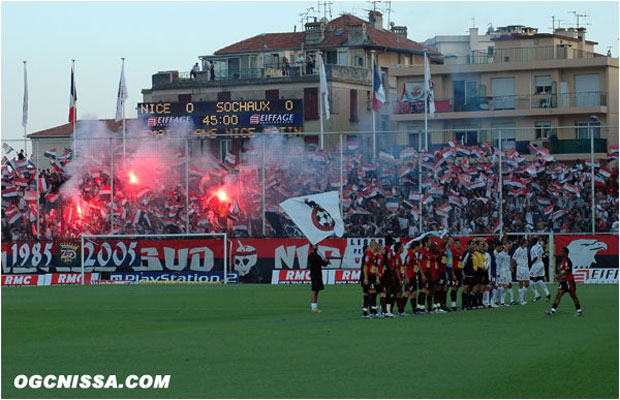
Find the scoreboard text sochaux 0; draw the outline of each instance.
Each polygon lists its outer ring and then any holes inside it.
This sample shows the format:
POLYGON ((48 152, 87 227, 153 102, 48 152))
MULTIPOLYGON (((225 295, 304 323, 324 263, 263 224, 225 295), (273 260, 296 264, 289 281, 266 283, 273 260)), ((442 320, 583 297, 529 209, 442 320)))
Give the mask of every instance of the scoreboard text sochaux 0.
POLYGON ((276 128, 279 132, 292 133, 303 133, 303 99, 285 99, 283 100, 239 100, 208 102, 175 102, 137 103, 138 118, 143 120, 146 127, 155 133, 161 134, 174 131, 175 129, 191 127, 195 135, 214 135, 218 134, 249 135, 262 131, 266 128, 276 128))

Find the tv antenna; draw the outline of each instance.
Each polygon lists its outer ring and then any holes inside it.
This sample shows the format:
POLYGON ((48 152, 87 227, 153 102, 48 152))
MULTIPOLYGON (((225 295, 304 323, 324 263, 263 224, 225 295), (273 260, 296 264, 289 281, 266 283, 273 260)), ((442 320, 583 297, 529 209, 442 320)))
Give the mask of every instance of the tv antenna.
POLYGON ((305 23, 307 23, 309 20, 310 19, 309 15, 311 11, 315 11, 313 7, 309 7, 306 11, 306 12, 298 14, 300 17, 301 27, 301 31, 305 30, 304 29, 305 23))
POLYGON ((558 28, 561 21, 557 16, 555 16, 551 15, 553 16, 549 16, 547 17, 552 19, 552 27, 548 28, 552 30, 552 34, 553 33, 555 32, 556 24, 556 18, 558 23, 558 28))
MULTIPOLYGON (((579 28, 580 26, 580 17, 586 18, 586 17, 590 16, 586 14, 580 14, 573 10, 570 11, 568 11, 568 13, 572 13, 575 16, 576 20, 576 28, 579 28)), ((588 24, 583 24, 586 25, 590 25, 588 24)))
POLYGON ((317 1, 318 7, 318 13, 320 17, 321 13, 321 3, 323 6, 323 18, 327 18, 327 15, 329 15, 329 20, 333 19, 332 18, 332 15, 331 6, 333 3, 329 1, 317 1))
POLYGON ((392 10, 391 1, 387 1, 387 7, 386 5, 387 15, 387 20, 388 26, 392 26, 391 16, 392 10))

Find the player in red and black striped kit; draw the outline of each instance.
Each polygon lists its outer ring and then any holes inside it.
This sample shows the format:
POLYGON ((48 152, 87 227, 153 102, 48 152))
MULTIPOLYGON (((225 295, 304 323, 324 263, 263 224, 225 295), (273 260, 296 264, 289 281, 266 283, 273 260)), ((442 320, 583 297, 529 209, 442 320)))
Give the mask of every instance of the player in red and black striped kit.
POLYGON ((362 263, 362 270, 360 274, 360 279, 363 290, 363 317, 367 318, 375 316, 377 313, 376 299, 377 287, 377 280, 375 260, 375 254, 378 248, 377 243, 373 240, 368 248, 366 249, 362 263))
POLYGON ((418 262, 417 253, 420 249, 420 243, 417 241, 410 243, 403 267, 404 295, 399 306, 399 312, 404 315, 407 301, 410 297, 410 301, 412 309, 412 313, 416 313, 418 311, 417 302, 417 282, 418 262))
POLYGON ((560 264, 560 281, 557 295, 550 311, 546 311, 546 314, 553 316, 556 312, 558 306, 563 295, 568 292, 575 303, 576 310, 575 317, 579 317, 583 316, 579 300, 576 294, 576 287, 573 274, 572 273, 572 263, 568 256, 569 252, 568 248, 564 247, 561 251, 562 260, 560 264))
MULTIPOLYGON (((431 262, 432 256, 430 248, 430 239, 426 237, 422 239, 422 247, 418 253, 418 263, 420 267, 418 281, 420 285, 420 292, 418 296, 418 312, 423 314, 428 313, 426 310, 426 301, 428 295, 429 301, 432 299, 432 290, 434 283, 432 279, 431 266, 431 262)), ((429 311, 430 309, 430 303, 429 305, 429 311)))
POLYGON ((383 246, 381 246, 375 256, 375 266, 376 264, 378 282, 377 291, 380 296, 380 301, 382 313, 380 317, 386 316, 391 317, 395 316, 391 312, 391 306, 388 301, 388 295, 392 284, 391 271, 387 264, 388 259, 387 248, 383 246))
POLYGON ((401 255, 403 251, 403 244, 400 242, 396 242, 393 246, 393 251, 390 249, 387 250, 392 254, 388 257, 391 276, 391 288, 390 303, 392 312, 396 311, 395 306, 398 307, 398 311, 401 316, 404 316, 404 310, 401 310, 403 287, 404 265, 402 261, 401 255))

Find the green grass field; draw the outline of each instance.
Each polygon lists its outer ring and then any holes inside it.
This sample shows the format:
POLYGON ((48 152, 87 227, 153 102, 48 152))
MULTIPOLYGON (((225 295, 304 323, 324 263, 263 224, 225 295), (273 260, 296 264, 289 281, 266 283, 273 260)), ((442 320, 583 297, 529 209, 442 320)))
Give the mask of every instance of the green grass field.
MULTIPOLYGON (((573 319, 574 307, 570 298, 565 296, 556 317, 543 315, 549 305, 544 302, 506 308, 373 320, 361 320, 361 291, 358 285, 328 287, 318 298, 323 314, 309 312, 309 286, 230 285, 226 286, 180 285, 2 288, 2 398, 81 397, 131 398, 135 397, 292 398, 352 398, 361 397, 414 398, 618 398, 618 285, 578 286, 578 291, 586 316, 573 319), (13 380, 17 374, 115 374, 121 379, 130 374, 172 374, 169 389, 70 390, 14 389, 13 380)), ((555 285, 548 285, 555 297, 555 285)))

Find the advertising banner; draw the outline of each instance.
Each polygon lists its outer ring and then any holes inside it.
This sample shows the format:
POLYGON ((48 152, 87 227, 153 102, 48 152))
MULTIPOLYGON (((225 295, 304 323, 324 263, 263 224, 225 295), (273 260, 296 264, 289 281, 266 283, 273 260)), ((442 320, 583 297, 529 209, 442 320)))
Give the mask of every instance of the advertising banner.
POLYGON ((556 265, 560 264, 560 250, 565 247, 569 250, 569 258, 572 262, 576 283, 618 283, 619 279, 618 270, 619 272, 619 254, 618 235, 557 235, 555 238, 555 247, 556 265))

